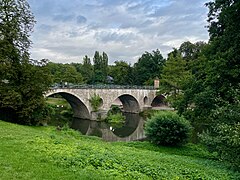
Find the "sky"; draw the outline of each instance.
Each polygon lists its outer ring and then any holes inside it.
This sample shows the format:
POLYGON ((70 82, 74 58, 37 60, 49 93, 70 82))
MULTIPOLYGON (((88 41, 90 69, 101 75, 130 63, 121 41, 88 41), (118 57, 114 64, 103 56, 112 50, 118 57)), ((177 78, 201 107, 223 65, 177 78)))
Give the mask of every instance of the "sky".
POLYGON ((178 48, 183 42, 188 41, 192 42, 203 41, 207 42, 209 37, 206 26, 206 22, 208 10, 204 5, 207 0, 28 0, 32 11, 35 17, 36 23, 31 38, 33 44, 30 52, 33 59, 39 60, 45 58, 53 62, 64 63, 82 63, 83 56, 87 55, 92 59, 95 51, 106 52, 109 58, 109 64, 122 60, 134 65, 144 52, 151 52, 158 48, 164 57, 174 48, 178 48))

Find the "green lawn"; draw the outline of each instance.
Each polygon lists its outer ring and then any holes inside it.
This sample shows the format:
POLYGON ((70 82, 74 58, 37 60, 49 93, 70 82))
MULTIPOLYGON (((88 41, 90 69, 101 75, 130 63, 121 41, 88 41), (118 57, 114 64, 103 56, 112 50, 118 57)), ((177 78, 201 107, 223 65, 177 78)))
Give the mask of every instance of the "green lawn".
POLYGON ((61 105, 65 106, 70 107, 70 104, 63 98, 57 98, 51 97, 47 97, 46 100, 47 103, 52 105, 56 105, 63 106, 61 105))
POLYGON ((230 170, 221 162, 214 160, 214 156, 203 149, 195 145, 190 145, 180 148, 175 148, 157 147, 146 142, 117 142, 111 143, 102 141, 101 139, 79 135, 78 132, 68 129, 59 131, 52 127, 30 127, 17 125, 0 121, 0 180, 25 179, 82 179, 175 179, 238 179, 240 174, 230 170))

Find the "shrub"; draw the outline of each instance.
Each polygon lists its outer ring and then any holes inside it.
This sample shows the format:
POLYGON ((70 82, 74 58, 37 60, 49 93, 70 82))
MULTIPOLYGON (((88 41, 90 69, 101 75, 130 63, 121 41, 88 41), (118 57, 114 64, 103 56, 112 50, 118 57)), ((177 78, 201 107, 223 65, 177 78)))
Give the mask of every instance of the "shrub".
POLYGON ((201 139, 205 145, 207 145, 210 150, 212 151, 216 151, 221 159, 229 162, 233 168, 240 169, 240 153, 239 155, 240 149, 240 123, 237 123, 232 125, 224 124, 220 124, 214 127, 213 132, 206 132, 200 135, 201 139))
POLYGON ((89 100, 90 103, 93 109, 93 111, 98 111, 98 110, 102 104, 102 100, 100 96, 96 94, 94 94, 89 100))
POLYGON ((159 112, 155 114, 149 119, 147 121, 145 127, 145 131, 146 135, 150 141, 158 145, 174 146, 179 145, 186 143, 190 133, 191 126, 189 122, 182 117, 178 116, 176 113, 167 111, 165 112, 159 112))
POLYGON ((108 110, 108 115, 113 114, 122 113, 121 108, 117 105, 112 105, 110 108, 109 112, 108 110))

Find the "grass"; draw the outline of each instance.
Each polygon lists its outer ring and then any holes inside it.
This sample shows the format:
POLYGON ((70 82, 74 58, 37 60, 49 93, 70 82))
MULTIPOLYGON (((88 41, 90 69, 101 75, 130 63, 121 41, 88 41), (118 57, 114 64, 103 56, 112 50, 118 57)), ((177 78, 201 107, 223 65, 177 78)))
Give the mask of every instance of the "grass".
POLYGON ((63 98, 48 97, 47 96, 46 101, 47 103, 52 105, 56 105, 70 107, 70 104, 63 98))
POLYGON ((98 138, 84 136, 73 130, 67 129, 60 131, 53 127, 34 127, 22 126, 0 121, 0 180, 17 179, 239 179, 240 174, 232 171, 225 165, 221 162, 214 160, 215 156, 209 153, 201 147, 190 144, 181 148, 159 147, 153 145, 147 142, 115 142, 113 143, 105 142, 98 138))

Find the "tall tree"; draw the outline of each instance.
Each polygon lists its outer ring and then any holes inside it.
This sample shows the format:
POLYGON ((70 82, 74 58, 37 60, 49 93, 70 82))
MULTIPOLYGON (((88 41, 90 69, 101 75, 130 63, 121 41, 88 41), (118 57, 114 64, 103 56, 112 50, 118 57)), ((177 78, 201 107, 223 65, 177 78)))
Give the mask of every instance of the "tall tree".
POLYGON ((97 51, 96 51, 93 58, 94 68, 94 82, 97 83, 106 83, 108 68, 108 57, 106 53, 104 51, 102 55, 97 51))
POLYGON ((83 63, 81 71, 82 77, 83 75, 84 80, 87 84, 91 84, 93 81, 93 72, 94 74, 93 70, 93 66, 92 66, 90 58, 86 55, 85 55, 83 59, 83 63))
POLYGON ((188 41, 187 41, 183 43, 182 43, 179 48, 179 50, 181 53, 183 57, 187 62, 192 61, 197 59, 200 54, 202 50, 206 44, 205 42, 199 41, 195 43, 192 43, 188 41))
MULTIPOLYGON (((240 66, 240 36, 239 38, 240 30, 240 8, 239 10, 240 3, 239 1, 227 0, 215 0, 214 2, 210 2, 206 4, 209 8, 208 18, 210 39, 209 44, 198 61, 198 69, 194 79, 193 80, 186 90, 188 94, 192 94, 192 98, 187 96, 188 101, 195 104, 195 107, 193 111, 191 109, 191 114, 197 118, 210 120, 209 114, 215 122, 224 120, 217 120, 219 116, 219 110, 222 109, 221 113, 232 111, 230 107, 232 106, 239 106, 239 100, 240 96, 239 92, 240 86, 240 76, 239 72, 240 66), (198 89, 194 87, 198 85, 198 89), (216 111, 218 115, 215 116, 216 111), (229 109, 225 108, 229 107, 229 109)), ((230 120, 230 118, 225 118, 226 120, 230 120)), ((228 115, 233 114, 229 112, 228 115)), ((187 108, 185 112, 188 112, 187 108)))
POLYGON ((47 90, 48 87, 51 82, 45 72, 45 62, 37 63, 29 59, 29 50, 31 43, 29 38, 35 22, 28 3, 26 0, 1 0, 0 3, 0 108, 2 112, 10 111, 15 113, 20 123, 35 123, 36 118, 44 107, 43 91, 47 90))
POLYGON ((127 85, 132 84, 132 77, 131 66, 124 61, 114 61, 115 65, 110 67, 110 70, 109 75, 113 77, 114 81, 114 84, 123 85, 127 85))
POLYGON ((174 53, 170 53, 165 65, 163 68, 160 81, 160 93, 163 94, 167 94, 168 96, 167 100, 168 99, 172 106, 177 106, 175 105, 177 102, 180 95, 181 97, 183 87, 186 82, 191 76, 191 74, 189 70, 187 70, 187 61, 183 59, 182 55, 178 52, 174 57, 174 53))
POLYGON ((66 82, 75 84, 79 84, 83 83, 83 78, 81 73, 77 71, 76 66, 78 64, 65 64, 49 62, 47 65, 47 67, 50 72, 53 79, 53 82, 58 83, 62 82, 62 83, 66 82))
POLYGON ((186 117, 196 122, 210 122, 213 128, 213 133, 210 134, 209 142, 213 144, 213 148, 218 151, 220 155, 239 167, 239 156, 235 155, 239 152, 240 142, 240 135, 238 129, 240 122, 240 75, 239 71, 240 67, 240 7, 240 0, 215 0, 205 4, 209 7, 208 20, 209 24, 208 29, 210 37, 209 44, 199 59, 198 57, 198 65, 196 73, 193 78, 186 87, 183 100, 184 108, 182 109, 186 117))
POLYGON ((157 49, 158 50, 151 52, 153 53, 146 52, 142 55, 134 65, 135 83, 135 84, 140 85, 153 85, 153 80, 157 77, 159 77, 162 71, 163 65, 165 64, 165 60, 162 56, 159 50, 157 49))

